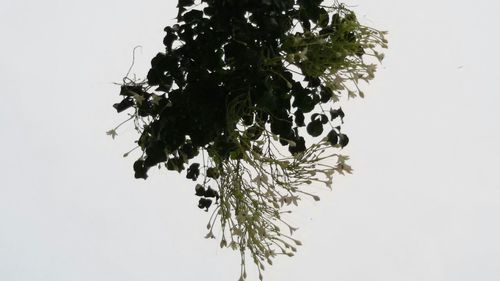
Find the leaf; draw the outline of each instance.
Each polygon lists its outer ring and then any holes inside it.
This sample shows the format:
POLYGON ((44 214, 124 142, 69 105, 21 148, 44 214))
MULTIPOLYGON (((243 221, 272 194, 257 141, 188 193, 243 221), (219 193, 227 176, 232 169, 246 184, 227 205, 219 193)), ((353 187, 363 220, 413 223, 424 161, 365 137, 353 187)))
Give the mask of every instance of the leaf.
POLYGON ((329 102, 333 95, 334 95, 332 91, 329 87, 322 86, 321 88, 320 95, 320 100, 322 103, 326 103, 329 102))
POLYGON ((182 19, 187 23, 192 24, 197 21, 200 21, 203 17, 203 12, 198 10, 193 9, 188 12, 187 11, 184 15, 183 13, 182 19))
POLYGON ((138 85, 122 85, 120 91, 120 95, 124 96, 131 97, 135 94, 133 93, 139 93, 143 91, 142 86, 138 85))
POLYGON ((204 209, 205 208, 207 212, 212 203, 212 200, 211 199, 201 198, 199 200, 198 206, 200 209, 204 209))
POLYGON ((340 108, 336 110, 331 109, 330 111, 331 119, 332 121, 337 118, 340 117, 342 122, 343 122, 343 117, 344 119, 345 115, 342 109, 343 108, 340 108))
POLYGON ((321 122, 322 121, 317 120, 315 121, 313 121, 308 124, 306 129, 307 129, 308 134, 314 137, 316 137, 322 134, 323 130, 323 126, 321 122))
POLYGON ((333 146, 335 146, 338 142, 339 136, 338 138, 338 133, 333 129, 328 133, 327 137, 327 141, 333 146))
POLYGON ((205 188, 200 184, 196 184, 195 189, 195 194, 196 196, 200 196, 200 197, 205 195, 205 188))
POLYGON ((322 123, 323 124, 329 123, 328 122, 328 117, 324 114, 316 113, 312 115, 311 116, 311 121, 318 121, 322 123))
POLYGON ((171 51, 173 42, 178 38, 177 35, 175 35, 173 28, 169 27, 168 27, 166 28, 165 29, 166 33, 167 33, 163 40, 163 44, 167 47, 167 50, 171 51))
POLYGON ((144 163, 145 166, 150 167, 154 166, 159 163, 163 162, 167 160, 167 156, 165 153, 165 143, 161 141, 153 141, 148 144, 148 145, 145 150, 146 157, 144 163))
POLYGON ((134 162, 133 166, 135 173, 135 178, 138 178, 147 179, 147 172, 148 168, 144 166, 144 161, 140 159, 135 162, 134 162))
POLYGON ((295 146, 293 146, 289 145, 288 148, 289 152, 293 155, 304 152, 306 149, 305 143, 305 139, 302 137, 297 138, 299 139, 294 140, 295 144, 295 146))
POLYGON ((322 8, 320 11, 319 17, 318 24, 320 27, 325 28, 328 26, 329 22, 329 16, 328 12, 324 9, 322 8))
POLYGON ((303 112, 299 109, 294 113, 295 119, 295 124, 300 127, 306 126, 305 125, 304 120, 305 118, 303 112))
POLYGON ((196 181, 200 173, 199 168, 200 164, 198 163, 194 163, 190 165, 190 166, 187 170, 186 178, 191 179, 194 181, 196 181))
POLYGON ((349 142, 349 138, 344 134, 340 134, 339 137, 339 143, 342 148, 346 146, 349 142))
POLYGON ((178 4, 177 7, 180 8, 193 5, 194 4, 194 0, 178 0, 178 4))
POLYGON ((134 104, 133 100, 132 99, 127 97, 128 98, 123 99, 120 103, 115 103, 113 106, 117 111, 119 113, 133 106, 134 104))
POLYGON ((219 198, 219 193, 215 190, 213 189, 209 186, 205 192, 205 197, 215 198, 219 198))
POLYGON ((209 167, 211 168, 208 168, 206 172, 206 176, 213 179, 217 179, 219 178, 219 174, 218 170, 214 167, 209 167))
POLYGON ((320 120, 322 124, 327 124, 329 121, 327 115, 323 114, 320 115, 320 120))
POLYGON ((182 160, 176 157, 175 157, 167 160, 166 166, 168 170, 173 170, 179 172, 180 172, 184 169, 183 165, 182 160))

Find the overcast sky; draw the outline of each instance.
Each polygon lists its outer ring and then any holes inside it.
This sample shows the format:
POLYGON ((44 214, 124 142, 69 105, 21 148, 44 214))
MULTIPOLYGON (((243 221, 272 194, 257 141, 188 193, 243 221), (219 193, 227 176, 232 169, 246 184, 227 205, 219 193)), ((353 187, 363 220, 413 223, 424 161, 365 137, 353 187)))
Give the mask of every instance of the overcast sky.
MULTIPOLYGON (((163 26, 173 23, 176 1, 157 0, 57 1, 0 0, 0 118, 2 158, 0 165, 0 281, 136 281, 178 280, 233 281, 238 278, 239 253, 218 249, 218 242, 204 239, 207 214, 197 208, 192 184, 180 175, 162 170, 151 173, 147 181, 133 179, 132 163, 136 157, 122 159, 122 154, 132 148, 136 135, 131 127, 124 128, 114 141, 105 132, 124 119, 125 115, 117 115, 111 105, 119 100, 116 84, 128 70, 134 45, 143 45, 137 55, 135 73, 140 77, 146 75, 151 57, 162 50, 163 26)), ((352 139, 347 149, 355 174, 336 179, 333 191, 312 187, 323 199, 318 203, 304 200, 291 220, 301 228, 296 235, 304 244, 294 258, 277 258, 273 267, 266 270, 266 280, 279 281, 381 281, 500 280, 500 182, 498 175, 500 152, 500 61, 498 53, 499 2, 490 0, 464 1, 442 1, 351 0, 363 23, 389 31, 390 50, 375 80, 365 88, 366 98, 342 104, 346 115, 344 129, 352 139)), ((254 267, 249 265, 250 280, 255 280, 254 267)))

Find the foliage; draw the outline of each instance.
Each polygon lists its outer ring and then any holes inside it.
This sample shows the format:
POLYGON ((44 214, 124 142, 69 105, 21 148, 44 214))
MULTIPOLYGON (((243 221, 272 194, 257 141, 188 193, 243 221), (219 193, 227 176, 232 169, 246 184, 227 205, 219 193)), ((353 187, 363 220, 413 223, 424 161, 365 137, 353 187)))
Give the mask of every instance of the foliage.
MULTIPOLYGON (((292 256, 300 242, 291 236, 295 229, 283 219, 284 205, 296 205, 302 196, 309 196, 317 201, 319 197, 305 191, 303 187, 314 182, 324 183, 331 188, 332 175, 352 172, 346 157, 334 152, 348 144, 349 139, 341 130, 344 114, 341 108, 325 110, 325 106, 334 106, 342 95, 364 97, 358 82, 372 80, 377 65, 368 62, 384 59, 378 49, 387 47, 385 33, 360 24, 354 13, 341 4, 324 5, 321 0, 227 0, 179 0, 177 24, 165 28, 165 51, 154 56, 146 81, 125 79, 120 92, 123 100, 113 106, 119 112, 131 108, 135 111, 129 116, 140 136, 137 143, 142 153, 133 166, 136 178, 146 179, 150 167, 163 166, 170 170, 180 172, 186 171, 186 177, 194 182, 195 194, 200 197, 198 206, 208 211, 211 206, 215 206, 209 221, 207 238, 214 238, 213 229, 218 224, 221 229, 220 246, 240 250, 242 259, 241 280, 246 278, 245 259, 248 252, 258 269, 260 278, 265 263, 272 264, 272 258, 278 255, 292 256), (319 139, 311 145, 306 144, 305 133, 319 139)), ((107 133, 114 137, 119 126, 107 133)))

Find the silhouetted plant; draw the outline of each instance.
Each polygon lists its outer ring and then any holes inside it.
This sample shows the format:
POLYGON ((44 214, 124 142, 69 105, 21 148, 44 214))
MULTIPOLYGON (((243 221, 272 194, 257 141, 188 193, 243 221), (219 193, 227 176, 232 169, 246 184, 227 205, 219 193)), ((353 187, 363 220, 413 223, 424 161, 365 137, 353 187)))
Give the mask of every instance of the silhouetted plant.
MULTIPOLYGON (((135 177, 146 179, 150 167, 161 166, 180 173, 186 170, 186 178, 192 180, 195 194, 200 197, 198 207, 208 211, 212 206, 213 212, 209 220, 207 238, 214 238, 213 229, 217 225, 221 228, 220 246, 240 251, 242 264, 240 280, 246 279, 246 252, 257 266, 261 279, 265 263, 272 264, 272 258, 278 255, 292 256, 301 242, 291 237, 295 229, 283 219, 284 206, 297 205, 302 195, 318 201, 319 197, 306 191, 305 186, 314 182, 326 184, 329 188, 334 174, 351 173, 351 168, 346 162, 349 158, 336 152, 348 144, 349 139, 340 129, 345 114, 337 104, 343 95, 351 98, 364 95, 359 86, 359 82, 373 79, 376 68, 375 61, 384 59, 379 49, 387 47, 385 33, 360 24, 354 13, 342 4, 325 5, 319 0, 179 0, 177 24, 165 28, 166 35, 163 42, 166 50, 153 57, 147 79, 141 81, 125 78, 120 91, 123 100, 113 106, 119 112, 132 108, 130 118, 140 135, 137 143, 142 153, 134 164, 135 177), (318 140, 307 146, 304 136, 305 132, 318 140)), ((107 133, 115 138, 118 127, 122 124, 107 133)))

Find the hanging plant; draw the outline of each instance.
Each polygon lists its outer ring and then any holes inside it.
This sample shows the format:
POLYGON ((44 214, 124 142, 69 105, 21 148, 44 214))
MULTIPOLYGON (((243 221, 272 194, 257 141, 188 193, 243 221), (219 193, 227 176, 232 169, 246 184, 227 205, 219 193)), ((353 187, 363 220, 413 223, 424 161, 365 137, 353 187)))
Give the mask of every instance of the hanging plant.
MULTIPOLYGON (((122 100, 113 107, 119 112, 132 108, 129 120, 133 122, 140 136, 136 142, 141 153, 133 166, 136 178, 146 179, 150 168, 158 166, 184 174, 193 184, 194 194, 199 197, 198 208, 213 212, 209 220, 207 238, 215 238, 214 228, 219 227, 220 246, 240 251, 242 264, 240 281, 245 279, 247 253, 257 266, 261 280, 265 262, 272 265, 272 259, 278 255, 292 256, 301 242, 291 236, 296 229, 284 220, 285 206, 296 205, 305 196, 318 201, 320 197, 307 191, 307 185, 318 182, 331 188, 332 176, 352 172, 347 162, 348 158, 339 152, 350 140, 341 129, 344 113, 337 103, 343 95, 351 98, 364 95, 358 84, 373 79, 376 66, 373 62, 384 59, 380 49, 387 47, 385 33, 360 24, 352 11, 342 4, 324 5, 321 0, 179 0, 177 24, 165 28, 166 35, 163 42, 166 48, 152 59, 147 79, 140 81, 125 77, 120 93, 122 100), (314 141, 306 143, 306 135, 313 137, 314 141)), ((114 137, 119 126, 107 133, 114 137)))

